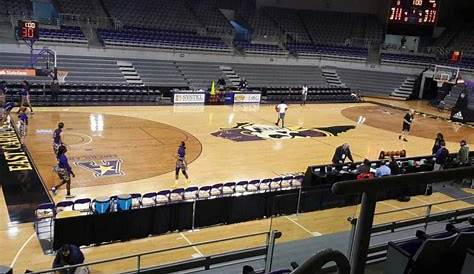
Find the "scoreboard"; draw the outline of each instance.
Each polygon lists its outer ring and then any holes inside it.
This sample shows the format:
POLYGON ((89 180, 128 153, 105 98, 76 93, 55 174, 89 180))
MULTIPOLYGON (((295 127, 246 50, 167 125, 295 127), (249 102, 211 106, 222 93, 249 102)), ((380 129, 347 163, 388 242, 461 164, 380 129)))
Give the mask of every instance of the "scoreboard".
POLYGON ((412 24, 419 25, 434 26, 438 19, 439 4, 440 0, 391 0, 392 2, 390 10, 390 14, 388 19, 389 23, 402 24, 412 24))

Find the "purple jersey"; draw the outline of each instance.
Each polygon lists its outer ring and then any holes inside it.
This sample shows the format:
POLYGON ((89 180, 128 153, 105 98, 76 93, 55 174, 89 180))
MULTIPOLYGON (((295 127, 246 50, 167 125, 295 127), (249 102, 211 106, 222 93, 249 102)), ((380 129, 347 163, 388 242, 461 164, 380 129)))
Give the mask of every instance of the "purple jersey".
POLYGON ((61 154, 58 158, 58 166, 59 168, 67 170, 70 175, 72 171, 70 166, 68 162, 68 160, 65 154, 61 154))
POLYGON ((186 153, 186 148, 184 146, 180 146, 177 153, 179 158, 184 158, 186 153))
POLYGON ((62 145, 61 132, 62 134, 62 129, 59 128, 55 130, 53 134, 53 140, 54 144, 60 145, 61 143, 62 145))

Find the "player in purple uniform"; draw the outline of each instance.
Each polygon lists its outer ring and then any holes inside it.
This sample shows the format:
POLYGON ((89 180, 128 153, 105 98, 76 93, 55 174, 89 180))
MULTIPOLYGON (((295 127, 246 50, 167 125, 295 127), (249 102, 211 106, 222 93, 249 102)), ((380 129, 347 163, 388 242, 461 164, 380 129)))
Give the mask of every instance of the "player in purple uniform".
POLYGON ((30 85, 26 80, 22 82, 22 88, 20 92, 21 97, 20 108, 23 107, 29 107, 31 113, 33 113, 32 104, 31 106, 30 97, 30 85))
POLYGON ((27 136, 28 117, 26 113, 26 108, 22 107, 21 106, 20 111, 18 116, 19 120, 19 125, 18 125, 20 141, 21 144, 24 145, 26 136, 27 136))
POLYGON ((58 123, 58 128, 54 131, 53 136, 53 149, 56 156, 58 154, 58 150, 61 145, 65 145, 62 140, 61 134, 64 127, 64 123, 63 122, 59 122, 61 123, 58 123))
POLYGON ((70 176, 76 177, 71 167, 68 162, 66 155, 67 150, 66 146, 63 145, 58 148, 57 158, 58 164, 56 170, 61 181, 58 185, 55 186, 51 189, 54 195, 55 195, 58 188, 65 184, 66 184, 67 194, 66 193, 66 198, 73 198, 74 196, 75 195, 71 195, 70 191, 71 187, 71 180, 70 176))
POLYGON ((175 173, 175 177, 176 181, 178 180, 179 176, 179 172, 180 170, 188 181, 189 177, 187 173, 187 163, 185 158, 186 154, 186 149, 185 142, 181 142, 181 143, 178 149, 176 159, 177 157, 175 173))

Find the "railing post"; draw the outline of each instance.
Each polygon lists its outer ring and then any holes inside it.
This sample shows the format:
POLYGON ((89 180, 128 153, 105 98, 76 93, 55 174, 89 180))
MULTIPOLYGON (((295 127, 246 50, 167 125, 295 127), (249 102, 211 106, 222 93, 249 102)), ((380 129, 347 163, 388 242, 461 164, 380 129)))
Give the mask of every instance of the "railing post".
POLYGON ((427 217, 430 217, 432 208, 432 204, 430 204, 427 206, 426 215, 424 228, 425 232, 427 230, 428 222, 427 217))
POLYGON ((297 205, 296 215, 298 215, 299 214, 300 206, 302 191, 302 187, 300 186, 298 194, 298 198, 297 205))
POLYGON ((351 229, 349 237, 348 249, 347 254, 347 258, 349 258, 350 260, 351 257, 353 246, 355 231, 356 230, 357 218, 353 217, 348 217, 347 221, 350 222, 351 226, 351 229))
POLYGON ((195 218, 196 204, 196 200, 193 201, 192 217, 192 231, 194 231, 195 227, 195 218))
POLYGON ((141 255, 138 255, 137 258, 137 273, 140 273, 141 263, 141 255))
POLYGON ((281 237, 281 232, 280 232, 276 230, 272 230, 267 238, 267 251, 265 263, 265 273, 269 273, 271 272, 273 257, 275 242, 276 239, 281 237))

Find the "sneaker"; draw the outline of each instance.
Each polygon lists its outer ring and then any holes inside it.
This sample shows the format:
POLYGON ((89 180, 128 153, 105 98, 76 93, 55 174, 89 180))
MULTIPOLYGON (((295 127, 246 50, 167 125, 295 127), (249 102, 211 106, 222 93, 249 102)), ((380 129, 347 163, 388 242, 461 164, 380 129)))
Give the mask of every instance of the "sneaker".
POLYGON ((409 141, 405 138, 403 138, 404 143, 405 142, 407 142, 409 141))
POLYGON ((276 126, 278 126, 278 123, 275 123, 276 126))
POLYGON ((398 139, 399 137, 399 141, 401 139, 401 135, 399 135, 398 139))
POLYGON ((71 199, 75 197, 75 195, 69 194, 67 196, 66 194, 66 199, 71 199))
POLYGON ((57 190, 56 187, 52 187, 51 190, 54 196, 55 195, 57 194, 57 190))

